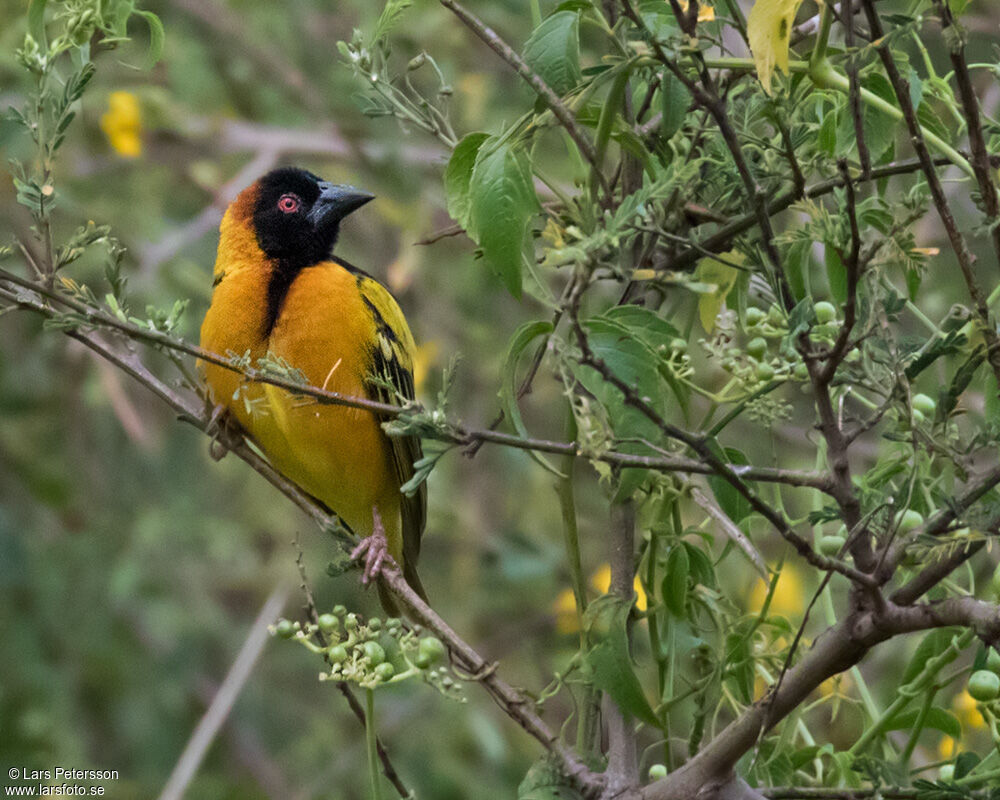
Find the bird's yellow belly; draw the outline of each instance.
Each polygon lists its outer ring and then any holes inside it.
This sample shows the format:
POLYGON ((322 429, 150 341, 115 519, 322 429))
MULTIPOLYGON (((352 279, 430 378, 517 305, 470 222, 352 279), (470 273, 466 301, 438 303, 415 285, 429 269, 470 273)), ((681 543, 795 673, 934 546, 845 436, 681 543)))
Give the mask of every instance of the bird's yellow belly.
MULTIPOLYGON (((248 383, 236 373, 210 364, 202 365, 215 401, 227 407, 278 469, 340 516, 361 537, 373 533, 372 507, 378 508, 384 522, 391 553, 398 558, 401 552, 400 499, 389 443, 374 413, 358 408, 323 404, 267 384, 248 383)), ((302 372, 309 384, 348 396, 367 397, 364 360, 373 335, 370 318, 353 284, 355 277, 339 269, 307 268, 292 283, 273 331, 263 339, 263 316, 258 298, 266 291, 267 273, 249 268, 225 277, 218 287, 202 330, 202 346, 219 354, 250 354, 252 367, 268 353, 302 372)))
MULTIPOLYGON (((372 509, 377 505, 389 531, 399 526, 392 522, 398 514, 397 492, 385 492, 384 487, 393 485, 384 433, 372 413, 360 409, 315 403, 308 399, 293 396, 283 390, 268 385, 266 389, 270 419, 258 423, 275 427, 281 436, 267 438, 281 442, 269 449, 268 455, 277 468, 332 509, 361 537, 372 533, 372 509)), ((342 391, 329 385, 331 391, 342 391)), ((357 392, 343 391, 356 396, 357 392)))

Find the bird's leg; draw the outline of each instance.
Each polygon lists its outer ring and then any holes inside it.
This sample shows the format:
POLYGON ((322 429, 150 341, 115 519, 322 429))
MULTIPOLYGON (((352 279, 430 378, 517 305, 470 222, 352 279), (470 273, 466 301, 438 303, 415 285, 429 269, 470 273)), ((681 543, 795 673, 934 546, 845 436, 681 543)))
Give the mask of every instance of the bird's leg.
POLYGON ((213 408, 205 430, 212 438, 208 448, 211 459, 218 461, 222 459, 235 445, 239 444, 243 437, 238 424, 227 407, 221 404, 217 404, 213 408))
POLYGON ((384 564, 395 566, 395 562, 389 551, 389 545, 384 526, 377 506, 373 506, 372 510, 373 518, 373 533, 364 539, 351 553, 351 560, 358 559, 364 556, 364 568, 361 580, 362 584, 367 585, 379 576, 384 564))

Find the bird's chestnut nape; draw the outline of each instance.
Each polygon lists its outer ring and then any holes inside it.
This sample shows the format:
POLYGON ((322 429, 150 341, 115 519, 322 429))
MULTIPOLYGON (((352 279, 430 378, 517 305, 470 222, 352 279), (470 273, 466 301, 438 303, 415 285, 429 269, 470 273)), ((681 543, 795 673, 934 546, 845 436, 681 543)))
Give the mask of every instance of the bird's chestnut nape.
POLYGON ((259 245, 266 255, 279 261, 283 272, 296 271, 329 258, 339 232, 339 224, 346 216, 372 199, 373 195, 351 186, 332 184, 305 170, 293 167, 275 169, 258 181, 253 223, 259 245))

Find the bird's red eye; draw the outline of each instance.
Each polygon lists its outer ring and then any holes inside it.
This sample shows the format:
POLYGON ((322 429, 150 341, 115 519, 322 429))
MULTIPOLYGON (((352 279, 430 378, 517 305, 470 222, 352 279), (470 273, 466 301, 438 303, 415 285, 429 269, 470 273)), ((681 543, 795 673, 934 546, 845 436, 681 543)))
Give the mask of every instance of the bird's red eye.
POLYGON ((278 209, 284 213, 294 213, 300 208, 300 201, 298 197, 292 194, 283 194, 278 201, 278 209))

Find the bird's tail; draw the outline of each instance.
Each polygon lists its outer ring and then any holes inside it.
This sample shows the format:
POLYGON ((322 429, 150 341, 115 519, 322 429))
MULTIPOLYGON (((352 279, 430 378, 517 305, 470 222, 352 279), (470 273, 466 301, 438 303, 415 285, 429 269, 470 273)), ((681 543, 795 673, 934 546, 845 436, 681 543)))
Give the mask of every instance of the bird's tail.
MULTIPOLYGON (((387 616, 392 617, 400 617, 401 613, 398 604, 383 580, 379 579, 377 585, 380 602, 387 616)), ((428 602, 426 592, 413 566, 409 562, 404 562, 403 569, 403 574, 406 581, 410 586, 424 601, 428 602)))

